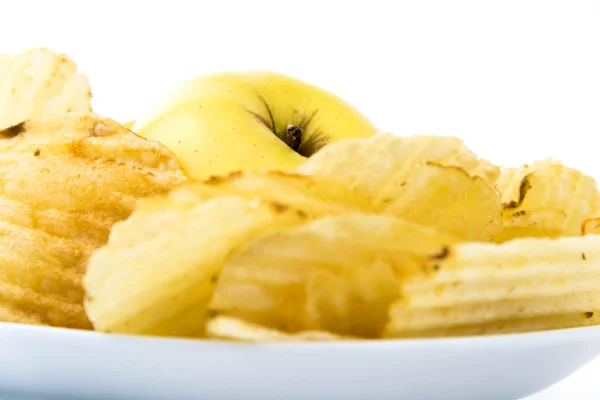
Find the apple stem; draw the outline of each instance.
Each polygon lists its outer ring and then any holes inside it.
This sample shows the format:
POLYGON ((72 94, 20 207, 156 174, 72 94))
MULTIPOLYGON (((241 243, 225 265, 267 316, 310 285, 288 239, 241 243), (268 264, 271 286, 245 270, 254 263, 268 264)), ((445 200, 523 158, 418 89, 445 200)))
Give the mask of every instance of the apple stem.
POLYGON ((300 147, 303 135, 303 129, 296 125, 291 124, 286 126, 285 136, 284 140, 286 143, 292 150, 297 151, 300 147))

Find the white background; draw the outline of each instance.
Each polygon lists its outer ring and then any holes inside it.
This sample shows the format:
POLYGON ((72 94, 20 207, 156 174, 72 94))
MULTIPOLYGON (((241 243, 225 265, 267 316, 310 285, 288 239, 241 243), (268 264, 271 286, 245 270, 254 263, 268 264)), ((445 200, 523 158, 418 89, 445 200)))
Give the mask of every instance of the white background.
MULTIPOLYGON (((19 52, 30 47, 46 46, 68 54, 92 80, 95 111, 118 120, 134 119, 163 93, 182 81, 207 72, 246 69, 266 69, 285 72, 317 84, 346 98, 371 118, 381 129, 399 134, 424 133, 461 136, 478 153, 500 164, 513 165, 551 156, 600 178, 596 141, 600 133, 600 1, 394 2, 373 0, 350 3, 299 0, 294 2, 230 1, 157 1, 151 4, 133 1, 0 1, 0 53, 19 52)), ((534 400, 598 398, 600 391, 600 363, 581 372, 534 400)))

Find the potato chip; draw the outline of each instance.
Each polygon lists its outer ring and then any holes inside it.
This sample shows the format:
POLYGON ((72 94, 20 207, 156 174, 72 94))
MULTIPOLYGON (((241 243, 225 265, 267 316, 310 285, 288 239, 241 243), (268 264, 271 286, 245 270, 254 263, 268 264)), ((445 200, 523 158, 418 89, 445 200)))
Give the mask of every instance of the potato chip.
POLYGON ((596 234, 600 233, 600 218, 596 217, 598 218, 588 218, 584 220, 582 224, 581 231, 582 235, 591 234, 596 234))
MULTIPOLYGON (((32 325, 42 325, 45 323, 39 315, 25 312, 13 305, 6 302, 0 302, 0 322, 8 322, 16 323, 32 325)), ((0 292, 4 292, 7 290, 0 289, 0 292)))
MULTIPOLYGON (((175 336, 202 337, 205 333, 205 319, 206 309, 222 266, 228 255, 245 242, 260 233, 301 223, 307 219, 304 212, 281 204, 257 200, 250 200, 235 196, 222 196, 207 200, 198 195, 196 203, 167 203, 171 197, 164 196, 162 209, 151 199, 141 202, 130 218, 114 227, 107 245, 94 253, 90 260, 84 282, 87 296, 86 309, 95 329, 105 332, 175 336)), ((189 185, 182 185, 174 192, 184 192, 189 190, 189 185)), ((187 196, 193 196, 195 192, 190 191, 187 196)))
POLYGON ((409 338, 425 338, 458 337, 492 335, 525 333, 592 326, 600 324, 600 309, 583 312, 547 316, 543 317, 520 319, 510 319, 487 323, 480 323, 469 325, 455 325, 425 330, 410 331, 406 330, 397 330, 391 329, 385 332, 384 338, 392 339, 409 338))
POLYGON ((462 168, 471 176, 479 176, 492 185, 500 175, 500 168, 485 160, 481 159, 468 148, 461 139, 445 136, 416 135, 407 137, 395 136, 389 133, 380 133, 372 137, 351 139, 329 144, 312 156, 297 170, 301 173, 330 176, 341 181, 359 192, 368 194, 370 198, 383 198, 390 189, 388 186, 403 182, 403 179, 414 165, 430 162, 446 166, 454 166, 462 168))
POLYGON ((50 235, 40 230, 0 221, 0 304, 6 311, 4 316, 0 316, 0 321, 25 323, 33 321, 48 325, 78 328, 91 328, 82 304, 83 298, 81 282, 85 259, 95 248, 93 242, 74 238, 69 240, 50 235))
POLYGON ((83 307, 83 290, 81 283, 87 258, 97 248, 105 243, 113 224, 128 217, 140 197, 165 192, 185 178, 175 156, 161 144, 148 141, 126 130, 114 121, 91 114, 69 114, 28 121, 0 131, 0 321, 42 324, 75 328, 91 328, 83 307))
POLYGON ((563 324, 562 316, 581 314, 600 309, 600 236, 591 235, 558 239, 538 238, 522 238, 501 244, 487 243, 463 243, 449 247, 447 252, 436 260, 430 260, 419 273, 405 279, 402 284, 402 298, 394 303, 390 310, 390 322, 386 329, 386 335, 400 337, 477 331, 477 326, 481 326, 481 332, 526 329, 529 325, 524 320, 539 321, 530 326, 547 326, 548 321, 558 321, 563 324))
POLYGON ((125 129, 114 121, 91 114, 70 113, 28 121, 0 131, 0 182, 3 196, 16 201, 20 201, 40 210, 57 210, 73 212, 93 209, 93 215, 118 214, 124 218, 128 216, 138 198, 162 192, 185 179, 177 160, 171 151, 158 143, 146 140, 125 129))
POLYGON ((568 237, 559 239, 537 238, 520 238, 502 244, 488 243, 462 243, 448 249, 444 257, 431 261, 422 269, 422 273, 405 282, 406 288, 410 290, 428 285, 476 283, 481 283, 482 288, 489 284, 491 288, 506 282, 513 287, 516 279, 525 284, 546 283, 546 279, 568 278, 570 280, 579 278, 584 274, 600 274, 600 237, 593 235, 581 237, 568 237))
POLYGON ((71 112, 78 112, 83 113, 91 111, 91 95, 89 82, 86 76, 78 72, 75 63, 65 55, 57 53, 49 49, 39 48, 28 50, 16 56, 3 55, 0 59, 0 130, 9 127, 30 119, 35 119, 50 115, 71 112))
POLYGON ((427 307, 448 307, 458 303, 466 304, 489 301, 519 299, 523 298, 570 294, 575 290, 582 291, 588 291, 600 287, 600 271, 593 269, 589 271, 579 273, 573 278, 568 272, 547 277, 541 276, 535 279, 526 280, 519 276, 511 277, 498 276, 497 280, 483 278, 479 280, 450 280, 440 283, 420 282, 404 285, 405 303, 414 308, 427 307))
POLYGON ((502 205, 497 191, 478 176, 472 177, 459 167, 446 167, 431 163, 414 166, 404 182, 392 196, 381 199, 380 208, 381 213, 402 217, 424 225, 431 226, 448 233, 467 240, 486 240, 497 234, 502 229, 502 205))
POLYGON ((240 248, 225 262, 210 305, 211 315, 233 317, 288 333, 307 331, 328 331, 336 334, 369 338, 378 336, 386 322, 389 304, 398 297, 398 280, 419 270, 428 256, 442 254, 446 246, 459 240, 453 237, 414 223, 391 216, 349 213, 325 217, 291 229, 268 233, 240 248))
POLYGON ((403 330, 417 332, 459 326, 469 326, 479 324, 486 324, 516 319, 520 320, 577 313, 584 313, 590 310, 600 309, 600 291, 580 291, 566 295, 550 296, 540 296, 536 297, 463 304, 444 307, 424 308, 413 308, 409 309, 399 306, 392 307, 391 312, 395 326, 399 326, 403 330))
POLYGON ((412 220, 419 223, 429 225, 462 238, 472 240, 485 240, 494 236, 501 228, 501 204, 498 194, 492 186, 499 173, 499 168, 479 158, 467 148, 461 140, 452 137, 430 136, 396 137, 390 134, 380 134, 368 139, 350 139, 329 145, 317 153, 298 169, 300 173, 328 176, 338 180, 373 202, 376 211, 412 220))
POLYGON ((503 219, 503 231, 494 239, 500 242, 519 237, 546 237, 555 238, 580 234, 583 221, 598 215, 600 208, 600 194, 595 180, 579 171, 565 166, 557 161, 549 159, 537 162, 531 165, 504 170, 496 185, 500 192, 504 206, 503 219))
POLYGON ((240 319, 220 316, 212 319, 207 322, 207 332, 209 337, 225 340, 229 340, 245 342, 312 342, 316 341, 321 342, 348 340, 355 340, 358 338, 347 337, 324 331, 306 331, 293 334, 287 333, 248 322, 240 319))
POLYGON ((188 195, 191 202, 197 202, 198 197, 208 199, 224 195, 232 195, 241 196, 249 199, 260 198, 274 202, 279 202, 300 209, 311 217, 315 217, 351 211, 373 212, 373 206, 363 197, 355 193, 337 181, 326 177, 302 175, 277 171, 260 172, 240 171, 222 176, 215 176, 203 182, 198 182, 189 185, 186 191, 174 192, 171 197, 176 201, 185 202, 188 195))

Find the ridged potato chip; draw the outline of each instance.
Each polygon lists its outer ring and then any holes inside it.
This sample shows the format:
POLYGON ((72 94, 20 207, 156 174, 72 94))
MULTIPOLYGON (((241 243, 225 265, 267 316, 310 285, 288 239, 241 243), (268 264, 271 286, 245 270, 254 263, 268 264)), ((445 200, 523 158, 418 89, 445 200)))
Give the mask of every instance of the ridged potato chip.
POLYGON ((184 203, 188 197, 190 202, 197 202, 198 198, 208 199, 225 195, 235 195, 250 199, 255 198, 260 198, 274 202, 279 202, 300 209, 311 217, 315 217, 352 211, 373 212, 373 207, 368 200, 352 191, 337 181, 326 177, 305 175, 275 171, 259 172, 241 171, 222 176, 215 176, 203 182, 196 182, 187 186, 187 190, 173 193, 170 200, 184 203))
POLYGON ((77 65, 67 56, 45 48, 29 49, 19 55, 0 55, 0 130, 30 119, 36 119, 46 116, 71 112, 87 113, 91 111, 91 93, 88 78, 77 71, 77 65))
POLYGON ((83 306, 83 290, 81 283, 87 259, 94 250, 105 243, 113 224, 128 217, 140 197, 165 192, 185 178, 174 155, 165 147, 137 136, 113 121, 93 114, 73 113, 28 121, 0 131, 0 321, 42 324, 75 328, 91 328, 83 306))
POLYGON ((566 295, 533 296, 529 298, 523 298, 488 302, 468 303, 444 307, 408 309, 401 307, 392 308, 394 324, 409 332, 430 331, 436 329, 460 326, 469 326, 503 322, 509 320, 520 320, 566 315, 577 313, 583 314, 592 310, 600 309, 600 290, 593 291, 579 291, 566 295))
POLYGON ((402 182, 403 178, 414 165, 432 162, 440 165, 461 167, 471 176, 480 176, 490 184, 494 184, 500 174, 500 168, 480 158, 468 148, 461 139, 447 136, 418 135, 402 137, 387 133, 380 133, 369 138, 350 139, 330 144, 321 149, 298 168, 298 173, 313 174, 330 176, 341 181, 361 193, 368 194, 370 198, 384 198, 393 185, 402 182))
POLYGON ((196 203, 188 200, 197 193, 184 184, 162 198, 150 198, 141 202, 129 219, 114 226, 107 245, 94 253, 90 259, 84 281, 87 296, 86 309, 96 331, 171 336, 201 337, 205 335, 206 309, 224 262, 234 250, 261 233, 299 224, 306 220, 306 213, 280 203, 247 199, 237 196, 221 196, 206 200, 201 196, 196 196, 196 203), (169 200, 179 198, 184 191, 187 199, 185 203, 169 200))
POLYGON ((519 237, 547 237, 554 238, 577 235, 581 233, 582 223, 589 218, 596 217, 600 211, 600 194, 595 180, 579 171, 565 166, 560 162, 551 159, 536 162, 531 165, 507 169, 503 171, 497 183, 497 187, 500 192, 504 206, 503 217, 503 231, 494 239, 500 242, 519 237))
POLYGON ((502 207, 499 196, 493 185, 499 174, 499 168, 484 160, 480 159, 455 137, 429 136, 396 137, 390 134, 379 134, 369 139, 352 139, 328 145, 310 158, 299 168, 297 172, 313 175, 324 175, 340 181, 372 202, 377 212, 401 217, 433 227, 468 240, 490 240, 500 231, 502 207))
POLYGON ((389 339, 414 338, 466 337, 473 336, 526 333, 533 332, 574 328, 598 325, 600 324, 600 309, 584 312, 580 312, 565 314, 558 314, 545 317, 529 318, 522 319, 518 318, 504 320, 487 323, 478 323, 470 325, 453 325, 425 330, 409 331, 405 330, 399 331, 388 331, 385 338, 389 339))
POLYGON ((349 213, 321 218, 294 228, 267 233, 238 249, 225 262, 209 307, 211 315, 234 317, 269 328, 292 334, 304 331, 327 331, 335 334, 369 338, 378 336, 386 323, 389 304, 399 297, 399 280, 418 271, 428 257, 442 254, 446 246, 459 240, 430 228, 391 216, 349 213))
POLYGON ((501 244, 487 243, 462 243, 449 247, 444 257, 429 261, 427 267, 417 274, 404 280, 402 286, 402 298, 390 308, 390 322, 386 329, 386 336, 395 337, 442 335, 465 333, 515 332, 532 326, 553 329, 553 320, 563 325, 582 319, 571 316, 587 315, 589 320, 594 311, 600 309, 600 235, 556 239, 542 238, 522 238, 501 244))

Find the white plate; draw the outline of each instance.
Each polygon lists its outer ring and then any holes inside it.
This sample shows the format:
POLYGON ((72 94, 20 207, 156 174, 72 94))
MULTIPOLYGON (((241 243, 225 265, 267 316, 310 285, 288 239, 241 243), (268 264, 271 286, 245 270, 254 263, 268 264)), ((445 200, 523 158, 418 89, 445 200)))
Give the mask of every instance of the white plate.
POLYGON ((251 344, 110 335, 88 332, 0 323, 0 393, 39 394, 84 399, 228 399, 278 399, 362 399, 461 399, 517 399, 537 392, 563 379, 596 357, 600 352, 600 326, 526 334, 469 338, 437 339, 360 342, 251 344))

